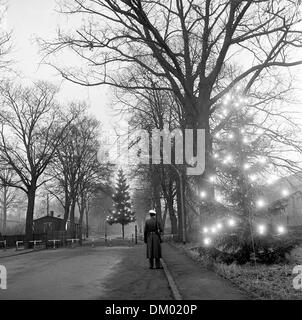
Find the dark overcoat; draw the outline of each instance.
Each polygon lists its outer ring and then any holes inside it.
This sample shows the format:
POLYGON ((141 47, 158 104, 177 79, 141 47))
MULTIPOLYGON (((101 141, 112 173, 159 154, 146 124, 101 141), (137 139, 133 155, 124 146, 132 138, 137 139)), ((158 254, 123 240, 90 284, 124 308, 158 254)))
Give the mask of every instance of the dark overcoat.
POLYGON ((151 217, 146 221, 144 231, 144 241, 147 245, 147 258, 152 259, 154 259, 161 258, 161 245, 160 232, 162 232, 162 228, 160 224, 160 223, 157 222, 155 217, 151 217))

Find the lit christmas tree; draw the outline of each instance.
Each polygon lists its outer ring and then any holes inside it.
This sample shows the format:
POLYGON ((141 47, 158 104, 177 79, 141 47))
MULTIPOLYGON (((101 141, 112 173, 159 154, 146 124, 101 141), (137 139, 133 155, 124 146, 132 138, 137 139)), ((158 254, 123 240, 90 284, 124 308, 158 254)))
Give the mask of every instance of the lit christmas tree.
MULTIPOLYGON (((258 124, 255 118, 256 113, 252 113, 246 105, 246 99, 228 98, 228 102, 222 104, 217 120, 224 121, 224 126, 219 126, 220 130, 214 134, 214 147, 213 158, 215 165, 215 173, 208 178, 213 185, 216 193, 216 202, 221 202, 231 210, 232 214, 203 227, 204 238, 203 242, 206 247, 213 244, 221 250, 228 252, 233 251, 238 261, 249 261, 251 254, 255 258, 260 256, 259 252, 265 252, 274 247, 280 248, 284 245, 278 236, 285 234, 285 227, 281 225, 271 226, 268 222, 264 223, 257 222, 256 216, 264 218, 267 213, 265 209, 268 204, 262 193, 265 183, 269 183, 268 173, 272 171, 274 164, 270 157, 271 153, 274 148, 268 132, 258 124)), ((208 190, 201 190, 200 197, 204 206, 208 205, 207 200, 208 190)), ((286 196, 286 190, 282 190, 281 195, 286 196)), ((261 259, 269 259, 268 254, 261 259)))
POLYGON ((107 221, 110 225, 115 224, 122 224, 122 236, 124 239, 124 226, 130 223, 135 222, 135 212, 131 211, 131 206, 130 197, 128 189, 129 189, 129 185, 127 185, 127 180, 124 174, 122 169, 118 170, 117 184, 115 190, 116 190, 112 197, 114 203, 114 207, 111 211, 111 215, 107 217, 107 221))

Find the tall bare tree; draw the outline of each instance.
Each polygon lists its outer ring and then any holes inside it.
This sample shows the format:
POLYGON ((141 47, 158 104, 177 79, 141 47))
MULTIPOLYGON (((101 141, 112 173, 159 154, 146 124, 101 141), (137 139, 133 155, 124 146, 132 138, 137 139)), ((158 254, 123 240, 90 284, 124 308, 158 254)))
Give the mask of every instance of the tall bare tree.
POLYGON ((56 159, 49 168, 48 175, 54 179, 49 186, 48 190, 60 201, 64 209, 64 217, 62 227, 63 229, 68 219, 70 220, 71 232, 74 232, 75 214, 76 205, 78 204, 80 214, 79 221, 81 227, 82 225, 85 211, 87 214, 88 203, 91 196, 96 190, 107 173, 107 169, 97 161, 97 154, 100 147, 99 138, 99 130, 100 122, 87 114, 87 105, 80 103, 78 104, 72 104, 67 112, 70 113, 74 120, 69 125, 69 135, 60 146, 56 149, 56 159))
POLYGON ((300 1, 286 0, 282 1, 268 0, 229 0, 225 1, 215 0, 198 1, 194 0, 72 0, 63 2, 62 12, 66 14, 79 14, 87 17, 82 26, 67 34, 60 30, 57 39, 49 42, 43 42, 43 47, 48 54, 68 48, 87 62, 87 68, 66 68, 50 61, 61 73, 63 77, 76 83, 88 86, 106 84, 121 88, 146 89, 139 84, 131 66, 136 63, 156 79, 162 80, 167 86, 159 88, 173 91, 182 108, 186 127, 206 129, 206 170, 200 184, 207 184, 207 178, 213 171, 211 158, 212 150, 212 136, 210 130, 210 121, 217 108, 217 103, 236 86, 241 85, 243 94, 255 95, 262 88, 274 86, 274 82, 279 80, 280 68, 286 72, 287 68, 300 65, 302 61, 295 52, 302 46, 302 32, 299 28, 300 17, 300 1))

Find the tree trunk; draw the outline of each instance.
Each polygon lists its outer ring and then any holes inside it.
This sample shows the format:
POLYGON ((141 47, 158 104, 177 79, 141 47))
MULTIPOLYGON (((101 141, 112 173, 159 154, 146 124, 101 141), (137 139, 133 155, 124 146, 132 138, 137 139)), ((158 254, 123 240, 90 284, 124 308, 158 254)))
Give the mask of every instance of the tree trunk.
POLYGON ((6 231, 7 214, 7 186, 4 186, 3 189, 3 219, 2 232, 5 233, 6 231))
POLYGON ((152 176, 152 181, 153 197, 153 201, 156 213, 157 213, 157 217, 159 222, 161 222, 162 218, 161 205, 161 186, 159 173, 155 168, 153 165, 152 176))
MULTIPOLYGON (((177 194, 176 192, 177 199, 176 197, 177 203, 177 209, 178 227, 178 232, 176 232, 179 236, 179 240, 183 239, 183 222, 182 207, 181 198, 182 200, 180 189, 181 191, 180 184, 181 183, 180 179, 177 179, 176 186, 177 184, 177 194)), ((176 229, 177 227, 177 221, 176 223, 176 229)), ((184 189, 184 186, 183 187, 184 189)), ((172 224, 172 221, 171 222, 172 224)))
POLYGON ((122 237, 124 240, 124 224, 122 224, 122 237))
POLYGON ((204 173, 200 176, 200 180, 199 184, 200 188, 199 190, 206 190, 208 198, 206 199, 211 200, 214 196, 214 191, 213 184, 209 180, 209 176, 215 172, 213 164, 212 155, 212 147, 213 141, 210 130, 210 122, 209 105, 204 101, 209 101, 209 94, 205 91, 204 97, 201 101, 202 106, 199 110, 198 120, 197 125, 197 129, 205 129, 205 168, 204 173))
POLYGON ((26 221, 25 240, 25 244, 26 248, 28 248, 30 243, 29 241, 33 240, 33 220, 34 212, 35 198, 36 188, 37 187, 33 186, 28 190, 27 195, 28 201, 27 206, 26 221))
POLYGON ((64 231, 66 230, 66 224, 68 220, 70 211, 70 207, 71 203, 69 196, 68 191, 65 190, 65 197, 64 212, 64 216, 61 227, 61 230, 64 231))
POLYGON ((88 221, 89 216, 88 218, 89 214, 89 210, 86 208, 85 212, 86 216, 86 238, 90 237, 89 236, 89 228, 88 224, 89 220, 88 221))
POLYGON ((85 206, 84 208, 83 200, 81 200, 80 199, 81 203, 79 206, 79 211, 80 215, 79 220, 79 237, 80 245, 82 245, 82 238, 83 224, 84 212, 85 206))
POLYGON ((72 238, 73 236, 73 239, 76 235, 75 232, 76 234, 75 225, 75 208, 76 202, 74 199, 71 204, 70 211, 70 233, 72 238))
POLYGON ((165 230, 165 226, 167 214, 168 208, 167 201, 165 204, 163 216, 162 221, 162 226, 163 230, 165 230))

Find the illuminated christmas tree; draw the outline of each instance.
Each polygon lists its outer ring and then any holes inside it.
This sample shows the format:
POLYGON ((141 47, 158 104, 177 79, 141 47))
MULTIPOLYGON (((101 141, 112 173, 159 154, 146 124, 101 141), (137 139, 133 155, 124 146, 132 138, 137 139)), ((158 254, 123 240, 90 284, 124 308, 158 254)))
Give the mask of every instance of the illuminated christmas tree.
MULTIPOLYGON (((259 124, 259 119, 256 119, 257 113, 248 108, 246 99, 240 99, 236 95, 229 97, 225 103, 221 104, 217 118, 219 124, 213 138, 214 145, 213 158, 215 173, 208 178, 213 185, 216 193, 215 200, 223 204, 232 214, 218 219, 210 225, 203 226, 204 238, 203 242, 205 246, 213 245, 221 250, 230 261, 237 261, 246 262, 252 257, 260 259, 261 252, 282 248, 289 249, 292 243, 287 248, 278 236, 285 234, 285 227, 281 225, 270 225, 268 220, 262 223, 256 217, 265 218, 268 203, 263 195, 264 185, 270 182, 269 175, 273 170, 274 164, 270 154, 274 149, 269 130, 259 124), (226 252, 234 252, 231 259, 226 252)), ((206 207, 208 190, 202 190, 199 196, 206 207)), ((261 258, 268 261, 271 257, 266 253, 261 258)), ((287 190, 282 190, 281 195, 285 196, 287 190)))
POLYGON ((117 224, 122 224, 122 236, 124 239, 124 226, 135 221, 135 212, 131 211, 131 206, 130 197, 128 189, 129 189, 129 185, 127 184, 127 180, 124 174, 122 169, 118 170, 117 182, 115 192, 112 197, 114 207, 111 211, 111 215, 107 216, 107 221, 110 225, 117 224))

